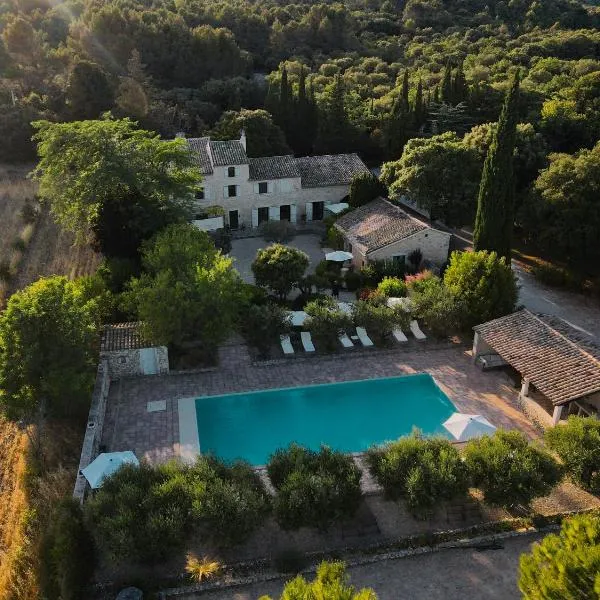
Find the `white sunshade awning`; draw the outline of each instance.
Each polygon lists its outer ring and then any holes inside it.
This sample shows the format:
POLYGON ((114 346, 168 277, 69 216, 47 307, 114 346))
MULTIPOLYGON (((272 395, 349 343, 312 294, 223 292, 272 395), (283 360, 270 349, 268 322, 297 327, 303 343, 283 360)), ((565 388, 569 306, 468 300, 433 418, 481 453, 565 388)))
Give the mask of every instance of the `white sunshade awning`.
POLYGON ((292 326, 297 327, 302 326, 308 317, 308 314, 304 311, 292 311, 288 313, 292 326))
POLYGON ((482 437, 486 435, 492 435, 496 429, 486 418, 480 415, 464 414, 456 412, 442 424, 453 436, 456 440, 461 442, 476 438, 482 437))
POLYGON ((327 210, 333 214, 337 215, 338 214, 349 208, 349 204, 344 202, 339 202, 341 203, 337 203, 326 205, 325 208, 327 210))
POLYGON ((96 489, 102 486, 103 481, 108 477, 116 472, 125 464, 132 464, 138 466, 139 462, 133 451, 122 451, 124 452, 102 453, 86 467, 81 472, 89 483, 92 489, 96 489))

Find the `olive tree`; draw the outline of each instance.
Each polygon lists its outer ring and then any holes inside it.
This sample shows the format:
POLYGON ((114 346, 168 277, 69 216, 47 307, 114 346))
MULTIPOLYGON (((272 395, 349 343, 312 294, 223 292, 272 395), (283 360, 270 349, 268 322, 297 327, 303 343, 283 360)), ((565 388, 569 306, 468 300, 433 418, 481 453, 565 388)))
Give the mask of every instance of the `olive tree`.
POLYGON ((303 277, 309 264, 309 258, 304 252, 291 247, 279 244, 274 244, 266 248, 259 250, 254 261, 251 266, 255 279, 256 284, 271 290, 283 301, 291 291, 303 277))

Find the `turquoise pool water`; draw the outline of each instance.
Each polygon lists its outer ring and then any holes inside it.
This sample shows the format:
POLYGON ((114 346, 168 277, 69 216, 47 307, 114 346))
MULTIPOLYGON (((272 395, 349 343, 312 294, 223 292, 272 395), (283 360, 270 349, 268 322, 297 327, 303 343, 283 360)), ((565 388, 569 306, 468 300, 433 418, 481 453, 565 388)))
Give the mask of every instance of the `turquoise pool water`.
POLYGON ((200 453, 211 453, 225 460, 244 459, 254 465, 264 465, 275 450, 294 442, 317 450, 322 443, 345 452, 361 452, 373 445, 396 439, 411 432, 414 426, 426 434, 448 434, 441 424, 457 409, 427 373, 405 376, 223 395, 197 398, 195 403, 200 449, 200 453))

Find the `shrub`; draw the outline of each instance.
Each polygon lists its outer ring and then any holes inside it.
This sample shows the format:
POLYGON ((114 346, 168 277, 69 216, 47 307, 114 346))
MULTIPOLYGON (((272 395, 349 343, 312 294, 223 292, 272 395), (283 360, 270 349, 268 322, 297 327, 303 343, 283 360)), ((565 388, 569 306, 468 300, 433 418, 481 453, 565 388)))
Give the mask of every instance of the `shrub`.
POLYGON ((531 553, 521 555, 520 562, 519 587, 525 600, 568 599, 587 599, 598 598, 600 588, 600 517, 596 515, 587 515, 583 514, 564 520, 559 533, 547 535, 541 542, 534 544, 531 553))
POLYGON ((328 228, 326 236, 326 245, 331 248, 335 250, 344 250, 344 236, 334 225, 328 228))
POLYGON ((385 302, 380 302, 377 295, 368 301, 359 300, 354 306, 354 312, 353 316, 355 324, 363 327, 378 341, 382 342, 390 337, 392 329, 397 325, 404 326, 408 326, 408 318, 399 323, 399 316, 405 313, 396 311, 385 304, 385 302))
MULTIPOLYGON (((308 582, 300 575, 286 584, 279 600, 305 600, 315 598, 333 600, 378 600, 374 590, 365 588, 356 593, 354 586, 349 585, 348 578, 345 573, 345 565, 340 562, 322 562, 317 569, 316 577, 313 582, 308 582)), ((263 596, 258 600, 273 600, 267 596, 263 596)))
POLYGON ((352 321, 351 317, 340 310, 338 304, 330 297, 316 300, 307 303, 304 309, 309 316, 305 324, 305 328, 310 330, 318 345, 323 347, 327 351, 335 350, 339 343, 338 336, 341 332, 352 325, 352 321))
POLYGON ((464 303, 455 297, 444 285, 439 278, 433 277, 421 281, 418 286, 414 286, 411 295, 412 312, 416 318, 422 320, 429 329, 436 334, 442 336, 448 335, 460 329, 463 321, 464 303))
POLYGON ((398 278, 392 277, 384 277, 384 279, 378 284, 377 289, 382 295, 389 297, 405 297, 407 294, 407 287, 404 281, 398 278))
POLYGON ((561 478, 561 469, 553 457, 546 451, 530 444, 524 435, 517 431, 509 431, 497 430, 492 437, 485 437, 468 442, 464 452, 465 462, 472 476, 473 483, 483 491, 486 502, 503 507, 528 506, 534 498, 548 494, 561 478))
POLYGON ((185 570, 194 582, 199 582, 212 577, 218 574, 221 568, 221 564, 217 561, 213 560, 206 556, 200 559, 195 555, 191 553, 187 553, 185 570))
POLYGON ((535 278, 547 285, 555 287, 562 287, 574 290, 583 290, 585 287, 585 277, 565 268, 554 265, 550 263, 537 263, 532 266, 531 271, 535 278))
POLYGON ((385 277, 390 277, 402 279, 406 273, 405 265, 389 260, 375 260, 377 261, 372 261, 362 267, 360 271, 365 285, 376 287, 385 277))
POLYGON ((267 468, 272 481, 278 492, 274 502, 274 508, 277 521, 284 530, 295 530, 305 526, 312 526, 326 531, 334 522, 353 517, 361 501, 360 472, 351 457, 323 446, 318 453, 295 445, 291 445, 289 449, 276 452, 270 460, 267 468))
POLYGON ((346 273, 344 278, 345 282, 345 286, 348 291, 353 292, 357 290, 361 287, 362 283, 362 278, 359 272, 355 271, 352 267, 346 273))
POLYGON ((544 438, 548 446, 559 455, 567 471, 577 483, 596 494, 600 494, 600 421, 596 419, 585 417, 572 416, 568 418, 566 424, 548 429, 544 432, 544 438))
POLYGON ((432 271, 428 270, 424 270, 414 275, 406 275, 405 280, 406 285, 409 292, 418 291, 422 288, 423 285, 427 285, 427 281, 431 279, 436 278, 432 271))
POLYGON ((41 580, 44 597, 66 600, 78 600, 86 596, 86 589, 94 572, 95 562, 95 554, 92 537, 84 524, 82 511, 80 505, 74 501, 69 499, 62 502, 56 509, 49 527, 45 533, 41 546, 41 565, 43 569, 41 580))
POLYGON ((478 251, 480 252, 452 252, 449 265, 444 274, 444 284, 455 297, 464 303, 463 320, 463 326, 467 328, 496 318, 510 313, 514 310, 518 297, 518 289, 515 277, 509 265, 494 252, 478 251))
POLYGON ((289 331, 291 326, 285 310, 273 303, 266 303, 268 304, 256 305, 252 304, 245 307, 240 316, 241 331, 248 344, 254 347, 258 350, 260 358, 263 358, 269 355, 269 351, 273 344, 277 343, 280 335, 289 331))
POLYGON ((348 202, 352 208, 356 208, 372 201, 379 197, 387 197, 387 188, 376 176, 369 172, 365 172, 354 175, 351 182, 348 202))
POLYGON ((296 229, 294 225, 288 221, 284 220, 280 220, 278 221, 268 221, 261 225, 261 232, 265 241, 269 242, 284 243, 291 241, 296 236, 296 229))
POLYGON ((425 439, 416 433, 381 447, 371 448, 367 454, 367 462, 371 472, 377 481, 382 486, 387 497, 393 500, 404 499, 410 511, 421 517, 431 512, 439 502, 465 494, 468 488, 468 473, 457 450, 448 440, 441 438, 425 439))

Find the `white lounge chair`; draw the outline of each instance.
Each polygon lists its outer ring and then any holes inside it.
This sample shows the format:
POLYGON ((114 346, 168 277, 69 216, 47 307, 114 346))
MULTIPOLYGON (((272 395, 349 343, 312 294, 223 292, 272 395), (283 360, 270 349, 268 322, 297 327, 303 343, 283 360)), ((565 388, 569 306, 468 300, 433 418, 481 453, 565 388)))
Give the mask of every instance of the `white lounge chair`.
POLYGON ((289 335, 280 335, 280 341, 281 347, 285 355, 287 355, 294 354, 294 350, 289 335))
POLYGON ((372 341, 369 337, 367 333, 365 328, 361 327, 356 327, 357 336, 358 336, 363 346, 368 347, 372 346, 374 345, 372 341))
POLYGON ((411 331, 416 339, 420 340, 424 340, 427 336, 422 332, 416 320, 412 320, 410 323, 410 327, 411 331))
POLYGON ((344 348, 349 348, 354 346, 353 342, 351 340, 346 333, 347 332, 343 332, 338 335, 338 337, 341 343, 344 348))
POLYGON ((392 334, 395 339, 399 342, 403 343, 408 341, 407 337, 402 330, 398 327, 397 327, 393 329, 392 334))
POLYGON ((301 331, 301 340, 303 347, 306 352, 314 352, 315 350, 314 344, 313 344, 310 332, 303 331, 302 333, 301 331))

